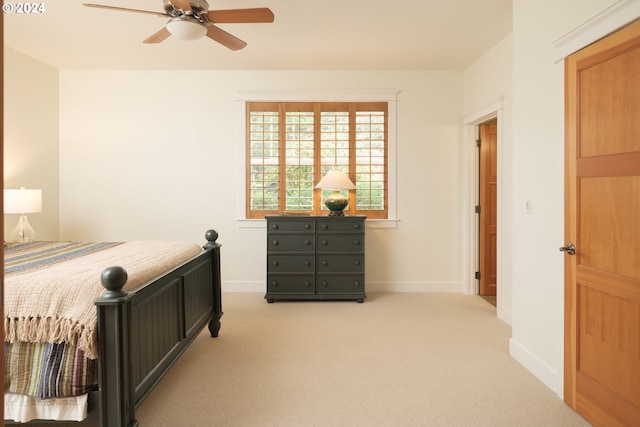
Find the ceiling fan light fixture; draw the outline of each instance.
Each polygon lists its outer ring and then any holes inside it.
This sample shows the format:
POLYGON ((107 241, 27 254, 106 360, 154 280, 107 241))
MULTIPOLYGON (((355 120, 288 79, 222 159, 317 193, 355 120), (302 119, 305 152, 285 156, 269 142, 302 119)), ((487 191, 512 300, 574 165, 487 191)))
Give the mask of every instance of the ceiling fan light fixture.
POLYGON ((173 18, 167 23, 166 28, 172 35, 185 40, 195 40, 203 37, 207 32, 207 30, 203 24, 196 20, 183 16, 173 18))

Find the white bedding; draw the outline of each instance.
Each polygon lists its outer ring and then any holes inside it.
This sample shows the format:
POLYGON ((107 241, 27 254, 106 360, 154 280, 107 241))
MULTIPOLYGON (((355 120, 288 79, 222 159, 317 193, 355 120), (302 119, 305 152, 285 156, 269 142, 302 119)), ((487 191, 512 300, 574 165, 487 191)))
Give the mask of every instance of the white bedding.
POLYGON ((70 398, 60 398, 42 399, 20 394, 9 393, 5 393, 4 398, 4 416, 6 420, 12 420, 16 422, 27 422, 38 419, 45 420, 72 421, 83 421, 87 416, 87 394, 70 398))

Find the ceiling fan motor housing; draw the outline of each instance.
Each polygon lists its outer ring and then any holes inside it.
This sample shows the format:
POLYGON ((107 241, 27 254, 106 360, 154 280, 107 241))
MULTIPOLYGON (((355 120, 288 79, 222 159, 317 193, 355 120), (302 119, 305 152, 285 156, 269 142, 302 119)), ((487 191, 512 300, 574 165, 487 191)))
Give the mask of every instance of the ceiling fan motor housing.
POLYGON ((209 10, 209 4, 204 0, 188 0, 191 7, 191 11, 186 12, 181 9, 176 8, 173 3, 169 0, 163 0, 165 12, 173 17, 184 16, 184 15, 196 17, 201 22, 205 19, 200 15, 205 15, 209 10))

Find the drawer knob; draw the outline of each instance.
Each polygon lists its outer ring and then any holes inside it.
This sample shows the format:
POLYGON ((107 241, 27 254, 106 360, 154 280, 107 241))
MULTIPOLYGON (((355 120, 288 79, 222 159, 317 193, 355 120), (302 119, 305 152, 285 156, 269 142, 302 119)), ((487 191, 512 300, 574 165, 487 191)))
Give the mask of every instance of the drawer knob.
POLYGON ((360 245, 360 241, 359 240, 355 240, 353 241, 354 245, 358 246, 360 245))
POLYGON ((306 287, 310 287, 311 285, 312 284, 308 281, 306 281, 304 282, 305 286, 306 287))
POLYGON ((278 287, 279 285, 277 281, 272 281, 271 284, 273 287, 278 287))
POLYGON ((305 240, 305 244, 308 246, 312 245, 311 244, 311 241, 309 240, 305 240))
POLYGON ((360 266, 360 264, 361 264, 359 260, 356 260, 352 263, 356 266, 360 266))
POLYGON ((323 260, 322 263, 323 266, 328 266, 329 263, 327 262, 329 261, 323 260))
POLYGON ((321 243, 323 243, 321 244, 325 246, 328 245, 328 241, 324 240, 323 239, 321 243))
POLYGON ((279 245, 279 241, 278 240, 274 240, 273 239, 272 244, 275 246, 279 245))
POLYGON ((359 230, 360 228, 360 224, 354 224, 353 227, 354 229, 359 230))
POLYGON ((276 230, 280 227, 279 226, 278 224, 272 224, 272 229, 276 230))
POLYGON ((304 262, 305 266, 310 266, 311 264, 312 263, 308 260, 305 260, 304 262))
POLYGON ((328 229, 328 225, 326 224, 322 224, 321 227, 323 230, 327 230, 328 229))
POLYGON ((359 287, 361 286, 360 282, 356 280, 355 282, 354 280, 354 285, 355 287, 359 287))
POLYGON ((279 266, 279 262, 275 260, 271 263, 275 266, 279 266))
POLYGON ((311 227, 311 225, 309 224, 305 224, 304 227, 306 229, 310 229, 311 227))
POLYGON ((322 287, 326 287, 324 288, 328 287, 328 283, 326 281, 322 281, 321 283, 322 287))

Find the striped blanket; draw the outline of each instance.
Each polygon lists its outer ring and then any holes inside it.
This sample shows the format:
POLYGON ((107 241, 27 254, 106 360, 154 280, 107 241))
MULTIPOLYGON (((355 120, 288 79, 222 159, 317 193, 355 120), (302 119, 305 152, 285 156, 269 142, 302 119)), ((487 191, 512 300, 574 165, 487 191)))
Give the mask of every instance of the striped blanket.
POLYGON ((97 361, 85 357, 83 351, 72 345, 65 343, 32 343, 24 342, 10 343, 4 342, 6 392, 23 394, 41 398, 45 398, 75 396, 83 394, 97 388, 97 361))
POLYGON ((167 241, 139 241, 122 243, 39 242, 14 244, 5 247, 5 363, 6 391, 47 398, 82 394, 97 386, 97 313, 94 301, 105 291, 100 282, 100 275, 104 268, 115 265, 123 266, 129 274, 125 289, 130 291, 143 284, 154 279, 201 252, 202 248, 194 243, 167 241))
POLYGON ((32 268, 44 267, 70 259, 122 244, 118 242, 85 243, 81 242, 33 242, 29 243, 24 243, 10 244, 5 247, 4 264, 5 274, 21 271, 32 268))

